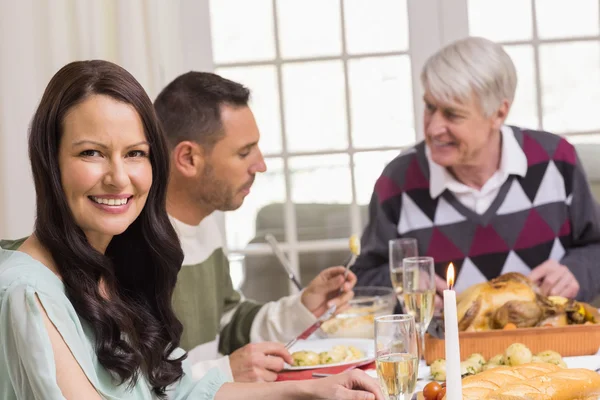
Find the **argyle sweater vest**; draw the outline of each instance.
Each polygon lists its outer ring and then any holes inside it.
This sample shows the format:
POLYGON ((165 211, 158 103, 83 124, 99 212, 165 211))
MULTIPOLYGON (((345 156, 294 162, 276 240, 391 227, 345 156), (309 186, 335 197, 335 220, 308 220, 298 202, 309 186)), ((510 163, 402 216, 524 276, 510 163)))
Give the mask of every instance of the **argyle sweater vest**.
MULTIPOLYGON (((433 256, 437 274, 444 278, 450 261, 457 269, 456 291, 461 291, 471 285, 488 280, 508 272, 520 272, 527 275, 535 267, 549 259, 561 261, 573 246, 600 241, 594 202, 573 146, 560 136, 538 131, 524 131, 512 126, 514 133, 527 158, 528 168, 525 178, 513 174, 505 181, 496 198, 485 213, 478 214, 466 207, 447 189, 438 198, 431 198, 429 188, 429 171, 423 142, 400 155, 387 166, 376 184, 370 207, 370 220, 361 240, 365 254, 358 259, 355 270, 359 278, 359 285, 388 283, 390 278, 373 280, 373 274, 365 274, 365 270, 372 269, 382 262, 387 264, 378 274, 388 275, 387 241, 396 237, 412 237, 417 239, 420 255, 433 256), (586 232, 572 233, 573 222, 593 236, 582 239, 586 232), (572 207, 588 208, 588 212, 572 213, 572 207)), ((579 278, 588 279, 583 272, 579 278)))

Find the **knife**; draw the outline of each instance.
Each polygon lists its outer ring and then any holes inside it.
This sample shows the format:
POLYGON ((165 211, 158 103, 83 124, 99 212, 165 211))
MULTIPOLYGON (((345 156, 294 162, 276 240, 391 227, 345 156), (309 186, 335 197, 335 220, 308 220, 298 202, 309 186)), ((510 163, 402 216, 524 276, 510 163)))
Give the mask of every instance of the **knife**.
POLYGON ((284 254, 281 249, 278 242, 272 234, 266 234, 265 239, 271 247, 273 252, 284 268, 289 278, 299 291, 302 291, 303 289, 302 285, 296 277, 289 261, 284 254))
MULTIPOLYGON (((372 363, 374 360, 375 362, 375 357, 370 357, 362 362, 352 365, 346 368, 335 374, 331 373, 320 373, 316 372, 312 373, 312 377, 315 378, 321 378, 330 376, 342 373, 349 371, 353 369, 359 368, 372 363)), ((327 368, 326 364, 323 368, 327 368)))
POLYGON ((295 338, 286 344, 285 348, 288 350, 299 340, 306 340, 311 335, 320 327, 322 323, 328 320, 332 317, 338 307, 334 304, 312 325, 295 338))

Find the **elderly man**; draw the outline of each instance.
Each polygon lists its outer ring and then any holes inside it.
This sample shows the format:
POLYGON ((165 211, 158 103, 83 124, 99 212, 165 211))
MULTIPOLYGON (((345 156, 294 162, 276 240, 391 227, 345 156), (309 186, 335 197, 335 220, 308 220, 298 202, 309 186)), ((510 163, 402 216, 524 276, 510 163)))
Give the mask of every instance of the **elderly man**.
POLYGON ((424 141, 401 154, 387 165, 376 183, 370 206, 370 219, 362 238, 362 253, 353 269, 358 277, 358 285, 391 285, 388 267, 388 241, 400 237, 412 237, 418 240, 419 254, 435 257, 438 293, 445 287, 446 268, 451 261, 458 270, 456 289, 460 291, 472 285, 512 271, 523 273, 539 284, 543 293, 590 301, 600 291, 600 227, 595 202, 575 150, 567 140, 551 133, 503 125, 514 98, 517 81, 515 67, 501 46, 483 38, 471 37, 451 44, 430 57, 422 70, 421 79, 424 90, 424 141))

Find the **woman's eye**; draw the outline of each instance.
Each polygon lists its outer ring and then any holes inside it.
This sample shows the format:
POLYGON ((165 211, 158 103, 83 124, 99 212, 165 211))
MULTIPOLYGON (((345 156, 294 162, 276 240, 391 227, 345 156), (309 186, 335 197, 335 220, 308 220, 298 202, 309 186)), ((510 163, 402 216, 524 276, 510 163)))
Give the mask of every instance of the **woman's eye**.
POLYGON ((100 152, 99 152, 95 150, 85 150, 80 153, 80 155, 86 157, 90 157, 101 156, 100 152))
POLYGON ((135 151, 131 151, 128 153, 128 157, 147 157, 148 154, 144 151, 140 150, 133 150, 135 151))

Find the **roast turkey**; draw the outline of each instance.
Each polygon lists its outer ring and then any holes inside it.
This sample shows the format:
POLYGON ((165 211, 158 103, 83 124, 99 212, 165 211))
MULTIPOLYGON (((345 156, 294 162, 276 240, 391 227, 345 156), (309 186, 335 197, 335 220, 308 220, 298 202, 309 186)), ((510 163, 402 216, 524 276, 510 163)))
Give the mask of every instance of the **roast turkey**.
POLYGON ((596 309, 586 304, 560 297, 546 297, 539 293, 539 288, 524 275, 517 273, 507 273, 489 281, 472 286, 457 296, 457 311, 460 331, 483 331, 493 329, 501 329, 510 323, 520 328, 539 326, 561 326, 569 324, 594 323, 600 322, 600 318, 596 309))
POLYGON ((497 310, 504 306, 507 302, 516 301, 533 303, 537 304, 537 296, 536 289, 532 282, 522 274, 516 273, 509 273, 500 276, 490 281, 471 286, 459 295, 457 297, 457 311, 460 331, 477 331, 493 329, 493 319, 497 310))

